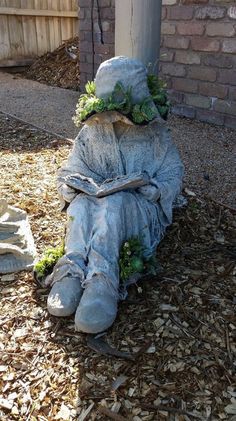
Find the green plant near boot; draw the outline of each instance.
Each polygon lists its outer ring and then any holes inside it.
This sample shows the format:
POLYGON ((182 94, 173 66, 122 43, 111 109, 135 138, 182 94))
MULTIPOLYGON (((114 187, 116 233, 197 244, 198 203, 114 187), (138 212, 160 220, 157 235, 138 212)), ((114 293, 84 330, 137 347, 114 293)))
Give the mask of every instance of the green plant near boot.
POLYGON ((54 267, 57 262, 64 254, 65 253, 64 243, 54 248, 47 248, 43 254, 42 258, 35 264, 34 269, 35 278, 38 280, 42 280, 46 278, 53 270, 54 267))

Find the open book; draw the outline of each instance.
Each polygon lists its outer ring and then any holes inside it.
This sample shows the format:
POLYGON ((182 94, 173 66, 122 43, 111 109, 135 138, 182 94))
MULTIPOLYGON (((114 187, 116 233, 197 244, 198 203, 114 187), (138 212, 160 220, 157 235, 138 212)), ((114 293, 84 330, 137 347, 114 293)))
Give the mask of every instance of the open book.
POLYGON ((142 186, 149 184, 149 178, 148 174, 144 172, 145 173, 134 173, 129 175, 119 176, 115 179, 109 180, 104 181, 101 185, 96 184, 93 179, 89 178, 77 173, 75 174, 63 177, 59 177, 59 181, 62 182, 78 191, 83 192, 89 195, 98 197, 98 198, 102 197, 124 190, 131 189, 135 189, 142 186))

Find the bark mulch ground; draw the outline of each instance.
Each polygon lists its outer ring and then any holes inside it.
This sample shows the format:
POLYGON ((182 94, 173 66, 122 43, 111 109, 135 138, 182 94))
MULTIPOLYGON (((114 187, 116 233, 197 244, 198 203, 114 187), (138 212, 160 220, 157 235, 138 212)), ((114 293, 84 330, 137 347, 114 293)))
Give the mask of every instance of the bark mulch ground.
POLYGON ((40 57, 23 73, 20 74, 23 75, 27 78, 35 80, 41 83, 45 83, 50 85, 68 89, 79 90, 79 42, 78 37, 75 37, 66 41, 55 50, 53 52, 49 52, 40 57))
MULTIPOLYGON (((73 317, 62 319, 54 318, 47 313, 46 302, 48 291, 37 286, 31 273, 24 272, 13 275, 2 276, 0 282, 1 305, 0 314, 0 420, 40 421, 55 420, 157 420, 235 420, 236 408, 236 317, 235 214, 229 207, 198 197, 188 196, 188 206, 175 212, 174 221, 158 249, 158 257, 163 269, 159 275, 139 284, 131 290, 128 299, 120 304, 117 320, 105 336, 106 341, 115 348, 131 354, 130 360, 97 354, 87 344, 87 336, 74 331, 73 317)), ((24 209, 28 212, 33 233, 39 254, 48 246, 59 244, 64 232, 65 216, 60 214, 55 185, 56 172, 68 154, 70 144, 0 114, 1 184, 2 195, 11 204, 24 209)))

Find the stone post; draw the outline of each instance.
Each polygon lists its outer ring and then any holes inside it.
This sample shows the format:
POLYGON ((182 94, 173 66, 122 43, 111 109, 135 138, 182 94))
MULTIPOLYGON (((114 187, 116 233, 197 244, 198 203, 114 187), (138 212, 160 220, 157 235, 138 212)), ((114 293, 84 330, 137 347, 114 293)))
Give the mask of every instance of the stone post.
POLYGON ((115 19, 115 55, 124 55, 140 59, 145 65, 150 66, 150 71, 154 72, 158 72, 158 65, 160 45, 161 19, 161 12, 162 0, 116 0, 115 19))

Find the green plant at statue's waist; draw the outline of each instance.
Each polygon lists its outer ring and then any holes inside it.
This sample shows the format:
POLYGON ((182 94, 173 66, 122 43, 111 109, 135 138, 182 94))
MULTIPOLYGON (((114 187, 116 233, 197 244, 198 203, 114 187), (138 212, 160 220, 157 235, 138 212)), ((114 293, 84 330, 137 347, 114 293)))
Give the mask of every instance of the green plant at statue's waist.
POLYGON ((144 248, 139 238, 137 237, 132 237, 123 244, 120 250, 119 263, 120 274, 120 278, 121 282, 125 282, 135 274, 149 274, 156 275, 158 272, 158 266, 157 261, 155 255, 148 259, 144 257, 144 248))

